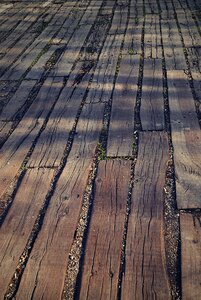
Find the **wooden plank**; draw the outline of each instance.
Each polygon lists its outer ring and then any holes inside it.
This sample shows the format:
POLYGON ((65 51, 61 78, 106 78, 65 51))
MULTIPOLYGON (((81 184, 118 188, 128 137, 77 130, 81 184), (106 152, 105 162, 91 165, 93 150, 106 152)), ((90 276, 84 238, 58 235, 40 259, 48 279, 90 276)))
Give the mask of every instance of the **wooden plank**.
POLYGON ((163 88, 163 82, 162 65, 162 61, 158 59, 145 59, 144 64, 143 80, 142 87, 142 93, 141 102, 140 115, 142 127, 143 130, 164 130, 164 111, 163 88))
POLYGON ((86 103, 108 102, 111 98, 114 85, 117 64, 120 52, 121 45, 124 37, 123 30, 125 30, 128 11, 128 7, 124 6, 118 7, 115 10, 113 20, 105 42, 103 48, 101 52, 97 66, 95 70, 92 83, 91 83, 89 92, 86 101, 86 103))
POLYGON ((1 14, 7 10, 8 9, 13 7, 13 4, 1 4, 0 12, 1 14))
POLYGON ((131 209, 128 222, 128 228, 125 255, 125 271, 123 275, 122 286, 122 299, 130 300, 133 299, 172 299, 169 286, 165 255, 165 249, 163 231, 163 188, 165 184, 165 171, 168 158, 168 144, 167 135, 163 132, 141 132, 139 136, 139 141, 138 156, 135 168, 134 187, 132 196, 131 209))
POLYGON ((102 2, 103 1, 97 0, 93 0, 90 4, 81 20, 82 25, 78 26, 77 27, 69 42, 69 44, 55 65, 51 73, 51 76, 68 76, 71 69, 79 54, 81 49, 96 18, 99 12, 102 2), (88 18, 92 18, 93 22, 88 22, 88 18))
POLYGON ((189 213, 181 213, 180 216, 181 243, 181 256, 182 278, 182 299, 186 300, 191 299, 199 300, 201 293, 201 280, 200 276, 201 272, 201 215, 193 215, 189 213))
POLYGON ((0 281, 0 297, 2 300, 4 295, 17 266, 19 258, 23 251, 41 206, 48 191, 54 171, 49 169, 31 170, 28 170, 19 188, 12 205, 0 229, 0 274, 1 272, 0 281))
MULTIPOLYGON (((94 71, 91 67, 89 71, 87 72, 83 69, 87 66, 83 64, 83 61, 79 61, 76 65, 74 69, 71 73, 66 85, 63 90, 58 100, 47 124, 46 128, 40 137, 37 143, 37 147, 35 149, 29 162, 30 167, 54 166, 54 167, 59 165, 65 148, 65 144, 68 140, 69 134, 73 128, 77 115, 82 103, 84 98, 94 71)), ((99 52, 98 50, 102 43, 104 38, 105 33, 102 26, 98 30, 97 35, 99 35, 99 45, 97 49, 97 52, 90 55, 87 53, 82 54, 83 60, 87 58, 90 60, 97 60, 99 52)), ((91 38, 94 39, 94 32, 89 39, 89 45, 91 45, 91 38)), ((94 96, 94 101, 91 102, 96 103, 96 99, 94 96)), ((86 103, 90 102, 87 97, 86 103)))
POLYGON ((178 30, 176 22, 173 18, 168 21, 163 19, 161 23, 162 29, 163 44, 165 57, 167 70, 179 70, 186 69, 186 64, 183 50, 183 46, 181 40, 178 30))
POLYGON ((45 82, 40 91, 37 97, 15 130, 3 146, 0 151, 0 198, 4 194, 16 175, 35 138, 36 138, 40 130, 44 123, 45 119, 56 101, 63 84, 63 79, 54 79, 48 78, 45 82))
POLYGON ((162 58, 162 54, 161 39, 159 23, 159 15, 149 14, 151 15, 146 15, 145 22, 145 27, 144 46, 144 57, 147 58, 162 58))
MULTIPOLYGON (((1 72, 1 76, 5 72, 1 79, 6 80, 19 80, 19 79, 41 52, 51 39, 54 35, 59 30, 60 26, 54 26, 57 18, 57 10, 56 8, 54 15, 46 28, 42 32, 38 37, 36 32, 34 32, 25 34, 15 45, 14 47, 10 49, 0 62, 1 72), (29 46, 24 53, 23 52, 26 45, 30 45, 29 46), (5 70, 9 67, 10 67, 8 71, 5 70), (23 53, 21 56, 19 54, 23 53), (17 59, 18 55, 20 57, 17 59)), ((61 20, 65 21, 66 16, 62 16, 61 20)))
POLYGON ((178 14, 178 20, 180 25, 181 31, 186 49, 187 50, 188 62, 189 60, 191 70, 194 71, 198 72, 200 75, 201 67, 200 59, 201 51, 200 36, 197 29, 196 25, 192 17, 189 13, 184 13, 186 14, 178 14))
MULTIPOLYGON (((70 44, 67 48, 75 47, 75 44, 71 38, 73 39, 75 29, 76 31, 79 25, 80 27, 80 22, 82 21, 84 27, 84 21, 88 23, 88 15, 84 14, 85 12, 86 7, 83 8, 81 7, 73 13, 73 10, 72 12, 64 23, 56 36, 52 41, 52 44, 56 42, 56 45, 52 45, 48 50, 48 51, 41 56, 37 62, 31 69, 29 73, 27 74, 26 78, 39 79, 40 79, 44 71, 44 68, 47 62, 55 51, 59 49, 65 45, 70 44)), ((68 69, 65 69, 65 72, 70 73, 70 71, 75 60, 75 56, 74 59, 68 69)), ((79 49, 81 49, 82 44, 81 43, 79 38, 77 36, 76 40, 77 39, 79 49)), ((54 73, 54 69, 51 73, 51 74, 54 73)), ((55 74, 56 77, 59 74, 55 74)), ((57 61, 56 66, 58 63, 57 61)))
POLYGON ((0 81, 0 115, 3 108, 7 103, 11 97, 12 93, 15 89, 18 84, 16 81, 12 82, 10 82, 0 81))
POLYGON ((195 110, 194 100, 184 71, 170 71, 167 73, 168 77, 169 94, 170 116, 172 131, 172 138, 174 149, 174 157, 176 177, 177 204, 179 208, 201 208, 201 202, 200 192, 201 182, 201 132, 197 116, 195 110))
POLYGON ((1 53, 5 53, 7 52, 9 48, 11 48, 14 43, 18 41, 35 22, 42 14, 41 10, 36 8, 37 9, 33 9, 19 24, 11 33, 6 39, 1 42, 1 53))
POLYGON ((30 259, 29 259, 20 284, 16 299, 39 299, 43 296, 47 299, 59 299, 61 298, 66 271, 69 253, 74 237, 82 203, 83 196, 87 183, 88 176, 91 168, 95 151, 99 138, 102 127, 102 121, 104 110, 104 104, 93 105, 85 105, 78 124, 77 131, 70 154, 68 158, 67 163, 59 179, 44 220, 43 225, 32 250, 30 259))
POLYGON ((107 155, 112 157, 119 156, 128 156, 132 154, 133 135, 134 127, 134 110, 135 106, 138 87, 137 85, 138 81, 139 66, 141 49, 141 37, 143 20, 141 18, 136 26, 134 22, 134 18, 131 17, 129 21, 128 27, 125 38, 125 41, 122 53, 122 57, 119 70, 116 81, 113 96, 111 115, 109 129, 108 141, 107 150, 107 155))
POLYGON ((68 140, 69 134, 73 128, 77 114, 81 104, 91 76, 91 74, 87 73, 83 76, 81 81, 76 85, 74 81, 74 77, 80 69, 76 67, 75 72, 71 73, 71 78, 69 79, 60 96, 49 119, 45 129, 42 133, 37 143, 37 145, 32 155, 28 164, 31 167, 54 167, 59 165, 62 158, 65 147, 68 140))
POLYGON ((25 104, 32 89, 36 83, 36 81, 34 80, 23 80, 21 84, 16 92, 7 104, 3 109, 0 115, 0 120, 3 121, 11 121, 16 119, 17 114, 20 110, 25 104))
POLYGON ((121 264, 121 257, 122 243, 124 231, 124 225, 126 213, 126 208, 131 165, 130 161, 116 160, 109 160, 105 161, 102 161, 99 165, 95 186, 95 191, 92 216, 89 229, 83 263, 81 285, 79 299, 117 299, 119 273, 121 264))
POLYGON ((8 122, 0 121, 0 145, 2 145, 2 144, 5 140, 7 138, 8 134, 12 127, 13 123, 14 122, 8 122))

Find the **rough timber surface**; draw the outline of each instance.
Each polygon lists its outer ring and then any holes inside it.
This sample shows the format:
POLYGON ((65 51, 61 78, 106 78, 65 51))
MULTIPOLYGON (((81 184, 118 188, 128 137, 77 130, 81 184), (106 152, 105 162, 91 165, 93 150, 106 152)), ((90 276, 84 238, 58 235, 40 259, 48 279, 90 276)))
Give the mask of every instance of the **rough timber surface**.
POLYGON ((201 159, 201 67, 200 63, 201 45, 201 5, 199 0, 16 0, 0 0, 0 298, 4 299, 97 300, 199 299, 201 294, 200 269, 201 159))
POLYGON ((165 183, 165 169, 168 159, 168 145, 166 133, 150 132, 144 132, 139 135, 139 148, 138 159, 135 167, 134 184, 134 188, 132 196, 131 210, 128 222, 128 229, 126 246, 125 271, 123 278, 122 299, 155 299, 156 295, 160 299, 171 299, 171 295, 169 286, 165 255, 165 249, 163 231, 163 190, 165 183))
POLYGON ((100 163, 95 184, 95 192, 92 215, 87 241, 82 272, 82 278, 80 294, 80 299, 116 299, 118 292, 118 286, 119 272, 121 265, 121 259, 122 241, 124 230, 124 224, 126 212, 126 208, 129 182, 128 181, 131 169, 131 164, 129 161, 117 160, 108 160, 100 163))
POLYGON ((200 290, 201 280, 200 276, 201 270, 201 215, 194 215, 190 213, 181 213, 180 219, 181 231, 181 255, 182 277, 182 291, 183 299, 194 299, 198 300, 200 297, 200 290))

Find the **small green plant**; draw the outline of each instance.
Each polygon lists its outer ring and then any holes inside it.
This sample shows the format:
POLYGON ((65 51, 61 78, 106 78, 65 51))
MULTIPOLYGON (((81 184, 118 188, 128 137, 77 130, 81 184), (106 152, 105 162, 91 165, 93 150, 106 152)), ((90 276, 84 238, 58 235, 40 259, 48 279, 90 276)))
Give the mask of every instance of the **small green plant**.
POLYGON ((102 145, 102 143, 98 143, 97 147, 98 153, 98 160, 100 161, 101 160, 105 160, 106 158, 106 151, 102 145))
POLYGON ((132 48, 128 50, 128 52, 130 55, 134 55, 135 53, 134 49, 132 48))

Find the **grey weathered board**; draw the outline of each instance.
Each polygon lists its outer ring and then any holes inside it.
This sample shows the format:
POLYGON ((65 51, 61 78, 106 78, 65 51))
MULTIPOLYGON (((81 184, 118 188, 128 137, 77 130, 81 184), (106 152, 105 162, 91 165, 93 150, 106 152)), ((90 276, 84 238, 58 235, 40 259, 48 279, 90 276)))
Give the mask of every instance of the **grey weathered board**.
POLYGON ((201 180, 201 132, 196 112, 195 111, 195 106, 194 101, 187 78, 184 71, 168 71, 169 107, 170 105, 170 116, 172 131, 172 139, 174 150, 174 157, 176 177, 176 183, 177 203, 178 207, 183 209, 190 208, 201 208, 201 202, 200 186, 201 180))
POLYGON ((175 19, 170 19, 168 22, 165 18, 165 20, 162 20, 161 24, 162 32, 163 45, 165 58, 167 70, 181 70, 185 68, 186 68, 186 64, 184 55, 183 51, 183 47, 182 44, 177 25, 175 19))
POLYGON ((181 213, 180 216, 181 243, 181 269, 182 275, 182 299, 186 300, 191 299, 199 300, 201 293, 201 275, 200 277, 201 271, 201 216, 197 214, 194 215, 190 213, 181 213))
POLYGON ((143 76, 142 93, 141 99, 140 116, 143 131, 144 130, 164 130, 164 110, 163 87, 162 61, 159 59, 145 59, 144 64, 143 76))
POLYGON ((144 46, 144 56, 146 59, 149 58, 157 59, 162 57, 161 37, 160 33, 159 20, 159 15, 151 14, 147 14, 145 20, 145 27, 144 46))
POLYGON ((130 213, 128 223, 128 229, 125 254, 125 271, 123 275, 122 290, 122 299, 128 300, 135 299, 172 299, 169 286, 166 262, 163 228, 163 190, 165 183, 165 172, 168 159, 168 142, 166 134, 162 132, 142 132, 139 136, 139 141, 138 156, 134 174, 134 183, 130 213))
POLYGON ((75 61, 76 60, 83 45, 97 16, 102 3, 102 1, 98 0, 92 0, 88 8, 85 13, 80 22, 83 24, 78 24, 72 36, 69 44, 66 49, 62 54, 57 63, 54 67, 53 71, 51 73, 52 76, 68 76, 71 69, 75 61), (91 22, 89 22, 90 17, 91 18, 91 22))
MULTIPOLYGON (((29 166, 34 167, 49 166, 58 166, 61 160, 66 144, 68 140, 69 134, 73 128, 75 121, 84 98, 86 92, 88 88, 90 79, 93 73, 93 70, 91 70, 82 75, 82 76, 78 83, 76 80, 77 76, 82 68, 83 63, 82 61, 77 63, 74 69, 71 73, 66 85, 63 90, 51 115, 44 131, 38 141, 34 152, 29 162, 29 166)), ((97 103, 99 99, 93 89, 89 91, 86 99, 86 103, 97 103)), ((108 47, 108 42, 110 46, 110 38, 106 40, 103 48, 104 54, 108 47)), ((107 71, 107 65, 105 71, 110 76, 114 75, 114 70, 112 71, 110 67, 107 71)), ((116 22, 116 15, 119 16, 119 11, 114 13, 115 18, 114 19, 116 22)), ((98 73, 96 68, 94 77, 97 79, 98 73)), ((111 28, 113 31, 113 26, 117 26, 112 22, 111 28)), ((104 59, 100 57, 102 63, 104 59)), ((116 44, 120 47, 119 43, 116 44)))
MULTIPOLYGON (((130 17, 127 29, 125 36, 124 45, 122 51, 122 56, 115 85, 113 96, 111 115, 109 127, 108 141, 107 150, 107 155, 112 157, 119 156, 128 156, 132 154, 133 135, 134 127, 134 112, 135 106, 138 87, 137 85, 138 79, 140 56, 141 48, 140 50, 141 40, 142 26, 143 22, 141 19, 136 26, 134 17, 130 17)), ((134 15, 134 6, 132 9, 132 16, 134 15)))
POLYGON ((36 83, 36 80, 28 80, 30 81, 24 80, 20 85, 17 91, 16 92, 7 104, 3 109, 0 115, 0 120, 3 121, 14 121, 17 114, 23 106, 24 105, 25 105, 30 93, 32 89, 36 83))
POLYGON ((84 256, 84 260, 82 270, 81 285, 79 299, 117 299, 119 274, 121 266, 121 256, 124 227, 127 205, 128 188, 131 168, 131 164, 129 161, 121 160, 108 160, 100 162, 95 184, 95 192, 92 213, 84 256))

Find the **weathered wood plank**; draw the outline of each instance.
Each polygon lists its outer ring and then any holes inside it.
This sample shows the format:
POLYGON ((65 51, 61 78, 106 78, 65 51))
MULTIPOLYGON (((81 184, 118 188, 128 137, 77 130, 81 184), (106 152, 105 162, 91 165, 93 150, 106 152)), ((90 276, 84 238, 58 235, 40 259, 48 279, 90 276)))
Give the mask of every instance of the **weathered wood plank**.
MULTIPOLYGON (((55 51, 68 44, 72 37, 73 33, 78 26, 82 17, 84 13, 84 9, 83 8, 79 8, 78 10, 73 13, 71 13, 63 24, 61 28, 57 34, 51 42, 53 45, 49 48, 47 52, 42 55, 41 56, 36 64, 32 67, 30 71, 27 75, 26 78, 36 79, 40 79, 44 71, 44 68, 47 62, 55 51), (53 44, 55 43, 56 45, 53 44)), ((71 68, 67 69, 66 68, 66 72, 70 72, 71 68)), ((63 13, 65 14, 65 10, 63 13)))
POLYGON ((40 8, 36 9, 33 9, 19 24, 11 33, 6 39, 1 42, 0 47, 1 45, 1 49, 0 51, 1 53, 5 53, 7 52, 9 48, 11 48, 13 44, 19 40, 26 32, 28 30, 29 30, 32 25, 39 19, 40 15, 42 15, 43 11, 42 12, 40 8))
MULTIPOLYGON (((5 71, 5 74, 0 79, 7 80, 18 80, 28 68, 31 64, 37 57, 48 43, 54 35, 59 29, 61 25, 55 25, 57 18, 57 12, 58 8, 57 8, 48 25, 42 32, 38 37, 36 32, 29 32, 22 37, 15 45, 14 47, 9 50, 0 62, 0 66, 1 70, 0 74, 2 75, 5 71), (24 53, 23 52, 27 44, 29 46, 24 53), (23 54, 19 57, 15 63, 16 59, 22 52, 23 54), (7 71, 8 66, 11 66, 9 70, 7 71)), ((66 16, 64 14, 61 20, 65 21, 66 16)))
POLYGON ((145 28, 144 47, 144 57, 147 58, 162 58, 162 54, 161 39, 159 23, 159 15, 149 14, 151 15, 146 15, 145 22, 145 28))
POLYGON ((162 65, 162 61, 159 59, 145 59, 144 64, 142 91, 140 114, 142 129, 145 130, 164 130, 164 111, 163 88, 163 82, 162 65))
POLYGON ((122 52, 122 57, 119 70, 116 81, 113 96, 111 115, 109 129, 108 141, 107 150, 107 155, 112 157, 119 156, 128 156, 132 154, 133 135, 134 127, 134 110, 135 106, 138 87, 137 85, 138 79, 140 56, 141 48, 140 49, 141 40, 142 26, 143 22, 141 18, 136 25, 135 19, 131 17, 128 26, 125 38, 124 46, 122 52))
POLYGON ((28 170, 23 180, 15 197, 13 204, 8 213, 0 229, 0 274, 1 272, 0 281, 0 297, 2 300, 4 295, 17 266, 19 258, 23 251, 41 206, 48 191, 54 171, 49 169, 38 170, 34 169, 32 170, 28 170))
MULTIPOLYGON (((42 133, 28 165, 32 167, 53 166, 59 166, 67 140, 72 129, 77 115, 84 98, 94 71, 91 67, 87 73, 84 69, 86 65, 83 64, 83 61, 79 61, 76 65, 74 69, 71 73, 66 85, 61 94, 59 98, 52 114, 43 133, 42 133)), ((90 60, 98 58, 98 47, 97 52, 90 55, 85 53, 83 55, 83 59, 87 58, 90 60)), ((87 100, 92 98, 91 95, 93 93, 90 89, 86 103, 90 102, 95 104, 97 99, 95 93, 93 100, 87 100)), ((98 32, 99 37, 100 41, 98 46, 99 48, 104 37, 104 30, 100 27, 101 32, 98 32)), ((89 41, 89 45, 91 45, 91 41, 89 41)))
POLYGON ((8 122, 0 121, 0 145, 2 145, 2 144, 5 140, 8 135, 8 134, 12 127, 13 123, 14 122, 8 122))
POLYGON ((125 219, 129 180, 130 176, 131 164, 129 161, 117 160, 109 160, 107 161, 102 161, 99 165, 95 186, 95 192, 93 206, 93 211, 88 234, 82 270, 81 286, 79 298, 82 299, 117 299, 119 273, 121 264, 121 253, 125 219))
POLYGON ((38 141, 35 149, 32 155, 28 164, 31 167, 54 167, 59 165, 70 133, 73 128, 77 114, 81 104, 91 76, 91 74, 87 73, 83 76, 79 84, 75 85, 74 78, 80 68, 76 68, 75 71, 76 73, 72 72, 71 76, 63 90, 51 114, 46 127, 42 133, 38 141))
POLYGON ((201 270, 201 217, 197 215, 193 216, 192 214, 181 213, 180 218, 181 242, 181 258, 182 280, 182 299, 186 300, 191 299, 199 300, 201 293, 201 276, 200 278, 201 270))
POLYGON ((117 62, 119 57, 121 45, 124 37, 123 32, 125 29, 128 11, 128 7, 123 6, 119 7, 115 9, 113 20, 101 53, 99 59, 96 69, 94 73, 93 80, 90 86, 90 89, 85 103, 90 103, 107 102, 110 100, 114 86, 114 82, 115 78, 117 62))
POLYGON ((190 68, 194 71, 197 71, 199 74, 201 70, 200 55, 201 53, 200 36, 197 30, 196 25, 192 17, 189 13, 184 13, 186 14, 179 14, 177 15, 179 24, 180 24, 181 31, 184 42, 185 48, 186 46, 188 60, 190 64, 190 68))
POLYGON ((81 207, 83 195, 86 187, 88 177, 93 160, 94 153, 97 145, 102 127, 102 121, 104 108, 104 104, 89 104, 84 107, 78 124, 77 131, 70 154, 68 158, 67 163, 59 179, 44 220, 42 228, 32 250, 31 256, 28 262, 21 281, 17 295, 17 299, 39 299, 43 296, 47 299, 60 299, 61 297, 64 283, 69 252, 73 241, 81 207))
POLYGON ((165 184, 165 171, 168 158, 168 142, 166 134, 162 132, 144 132, 139 134, 139 145, 137 162, 135 168, 134 187, 132 196, 131 209, 129 217, 125 256, 125 273, 123 274, 122 289, 122 299, 128 300, 135 299, 172 299, 170 292, 166 267, 165 262, 165 249, 163 231, 163 188, 165 184))
POLYGON ((177 204, 179 208, 201 208, 201 202, 200 190, 201 184, 201 132, 195 110, 194 100, 184 71, 169 71, 168 74, 169 99, 170 111, 170 117, 172 129, 172 138, 174 149, 174 157, 176 177, 177 204))
POLYGON ((6 190, 9 186, 16 175, 19 169, 33 142, 40 130, 44 123, 45 119, 56 101, 60 91, 62 87, 63 82, 62 78, 58 79, 54 79, 48 78, 45 82, 33 104, 32 104, 22 120, 6 142, 3 146, 0 151, 0 197, 4 194, 6 190))
POLYGON ((0 12, 1 14, 10 8, 14 7, 13 6, 13 4, 1 4, 0 12))
POLYGON ((82 47, 95 20, 97 16, 102 3, 102 1, 98 0, 93 0, 90 4, 84 15, 80 21, 81 23, 76 29, 70 40, 69 44, 66 49, 62 54, 60 58, 54 67, 51 73, 52 76, 68 76, 71 69, 79 54, 82 47), (88 22, 88 19, 91 19, 91 22, 88 22))
POLYGON ((3 121, 11 121, 15 120, 16 115, 25 104, 32 89, 36 83, 36 80, 23 80, 21 84, 16 92, 7 104, 3 109, 0 115, 0 120, 3 121))
POLYGON ((183 48, 180 36, 178 30, 176 22, 173 18, 168 21, 166 20, 162 20, 161 24, 162 30, 163 43, 165 58, 167 70, 181 70, 186 68, 186 64, 184 55, 183 50, 183 48))

